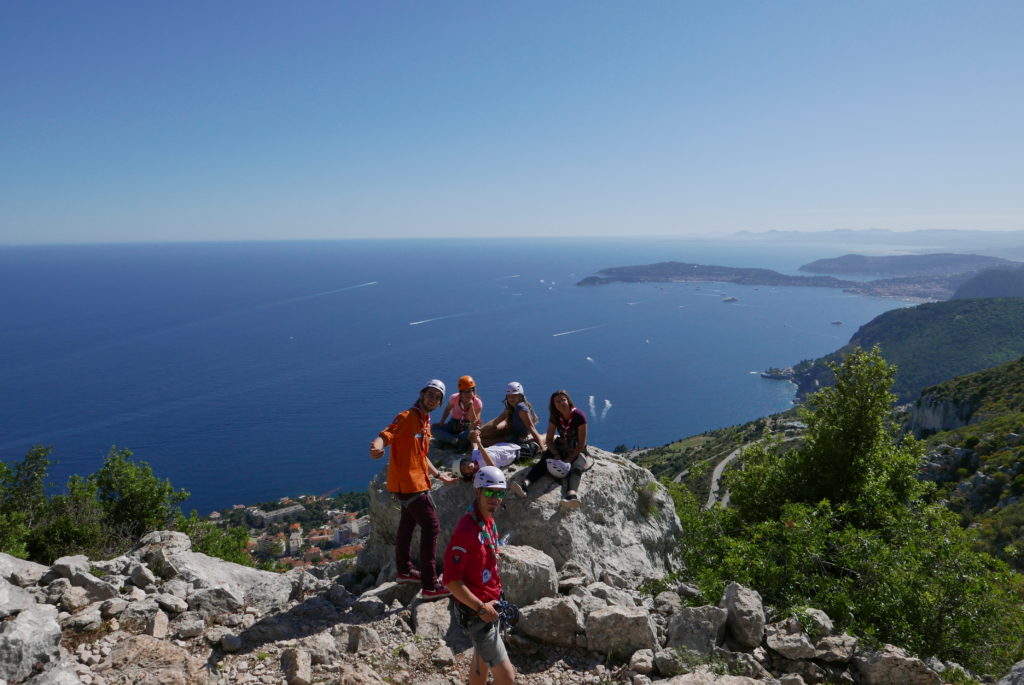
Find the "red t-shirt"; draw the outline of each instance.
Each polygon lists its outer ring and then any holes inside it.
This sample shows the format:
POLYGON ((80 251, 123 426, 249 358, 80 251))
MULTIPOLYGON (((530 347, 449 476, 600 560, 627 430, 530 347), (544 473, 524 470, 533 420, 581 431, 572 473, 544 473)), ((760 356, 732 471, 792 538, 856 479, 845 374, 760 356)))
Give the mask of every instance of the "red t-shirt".
POLYGON ((462 581, 469 590, 484 603, 501 598, 501 586, 498 572, 497 555, 495 550, 497 530, 493 518, 487 522, 487 531, 492 542, 488 541, 472 514, 467 513, 459 521, 452 535, 444 556, 443 584, 455 580, 462 581))

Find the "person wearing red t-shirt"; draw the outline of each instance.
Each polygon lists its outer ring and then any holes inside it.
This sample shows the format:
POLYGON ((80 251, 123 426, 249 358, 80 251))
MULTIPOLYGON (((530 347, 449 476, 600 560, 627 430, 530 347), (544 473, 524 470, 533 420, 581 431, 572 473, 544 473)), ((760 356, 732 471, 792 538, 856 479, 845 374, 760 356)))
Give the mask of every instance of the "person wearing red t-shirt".
POLYGON ((371 442, 369 453, 374 460, 383 457, 385 446, 390 445, 391 450, 388 464, 387 489, 395 496, 401 507, 401 516, 395 542, 396 582, 421 584, 421 598, 429 601, 449 596, 449 591, 437 582, 436 563, 436 544, 440 529, 440 523, 430 494, 431 475, 446 483, 455 482, 455 478, 449 474, 438 470, 428 459, 430 440, 430 412, 438 407, 445 397, 445 387, 443 381, 432 379, 422 388, 418 399, 411 408, 401 413, 371 442), (416 525, 421 528, 418 571, 411 566, 411 540, 416 525))
POLYGON ((474 480, 474 497, 465 514, 456 525, 444 557, 443 583, 456 601, 454 612, 458 623, 465 629, 473 643, 475 649, 468 681, 469 685, 485 685, 489 672, 493 672, 495 685, 511 685, 515 680, 515 671, 510 661, 499 631, 499 604, 502 592, 498 566, 498 533, 493 517, 506 492, 506 479, 501 470, 493 466, 485 466, 476 473, 474 480))

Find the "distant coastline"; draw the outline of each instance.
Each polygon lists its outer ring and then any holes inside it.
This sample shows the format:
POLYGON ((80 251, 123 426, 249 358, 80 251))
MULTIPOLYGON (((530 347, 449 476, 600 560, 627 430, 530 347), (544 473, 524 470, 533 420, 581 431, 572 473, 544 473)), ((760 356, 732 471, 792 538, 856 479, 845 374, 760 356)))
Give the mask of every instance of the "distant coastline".
POLYGON ((615 283, 672 282, 713 282, 760 286, 785 286, 835 288, 854 294, 921 302, 946 300, 954 291, 948 278, 942 277, 885 279, 867 282, 850 281, 829 276, 790 276, 768 269, 732 267, 676 262, 664 262, 655 264, 607 268, 599 271, 600 275, 586 277, 578 282, 577 286, 597 286, 615 283))
MULTIPOLYGON (((741 285, 839 288, 853 294, 923 302, 942 301, 950 298, 959 285, 982 268, 994 264, 1013 264, 1007 260, 958 255, 933 255, 946 258, 945 263, 929 264, 926 270, 922 262, 930 256, 922 255, 913 258, 917 270, 908 275, 865 281, 854 281, 824 275, 808 276, 787 275, 769 269, 712 265, 672 261, 643 265, 609 267, 579 281, 577 286, 596 286, 614 283, 671 282, 715 282, 741 285)), ((849 255, 838 260, 822 260, 800 267, 804 271, 814 270, 827 271, 833 264, 856 256, 849 255)), ((870 260, 873 268, 883 268, 890 263, 910 259, 906 257, 877 257, 870 260)), ((846 273, 857 273, 852 268, 846 273)))

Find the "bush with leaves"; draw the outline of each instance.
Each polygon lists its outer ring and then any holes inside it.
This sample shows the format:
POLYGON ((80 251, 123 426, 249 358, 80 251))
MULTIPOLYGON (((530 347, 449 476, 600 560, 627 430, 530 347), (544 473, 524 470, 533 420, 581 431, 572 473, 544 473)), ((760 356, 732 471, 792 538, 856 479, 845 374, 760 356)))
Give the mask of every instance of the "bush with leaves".
POLYGON ((1024 654, 1024 587, 1020 578, 1002 562, 976 550, 976 535, 959 527, 955 516, 931 498, 932 488, 914 478, 922 457, 920 442, 902 437, 890 419, 892 370, 877 351, 856 350, 834 369, 837 384, 812 396, 802 416, 808 427, 805 442, 790 450, 778 443, 760 444, 745 451, 740 466, 725 478, 731 493, 729 508, 702 509, 696 497, 680 486, 671 487, 686 534, 681 548, 688 570, 707 598, 717 598, 731 580, 756 588, 780 615, 807 604, 825 610, 840 627, 854 632, 869 642, 892 642, 923 656, 934 654, 984 672, 1003 672, 1024 654))
POLYGON ((246 528, 236 526, 223 528, 210 521, 201 519, 194 509, 188 517, 179 514, 175 523, 175 529, 188 535, 192 542, 192 550, 238 564, 252 566, 256 565, 248 551, 247 546, 249 536, 246 528))
POLYGON ((175 490, 169 481, 157 478, 147 463, 132 461, 132 452, 112 447, 100 470, 86 477, 75 475, 70 477, 62 493, 47 497, 45 492, 51 447, 36 446, 30 450, 22 461, 14 463, 0 462, 0 551, 47 564, 67 554, 84 554, 93 558, 106 558, 127 551, 145 532, 169 526, 180 512, 179 505, 189 496, 186 490, 175 490))

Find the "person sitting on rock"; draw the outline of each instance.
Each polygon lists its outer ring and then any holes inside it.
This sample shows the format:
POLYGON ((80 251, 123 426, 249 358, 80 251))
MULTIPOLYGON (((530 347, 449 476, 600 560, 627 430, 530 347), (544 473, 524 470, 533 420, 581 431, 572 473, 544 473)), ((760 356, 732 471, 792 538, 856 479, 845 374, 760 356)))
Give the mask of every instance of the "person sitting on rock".
POLYGON ((575 406, 568 392, 560 389, 553 393, 549 401, 549 419, 546 437, 546 444, 550 445, 556 434, 564 438, 570 450, 568 460, 571 464, 580 454, 587 455, 587 419, 585 414, 575 406))
POLYGON ((445 407, 440 422, 432 425, 433 437, 438 441, 445 444, 455 446, 458 452, 464 452, 470 447, 469 432, 480 427, 483 405, 483 401, 477 394, 475 382, 471 376, 466 375, 459 378, 458 383, 458 393, 452 395, 445 407))
POLYGON ((508 442, 521 445, 522 449, 521 456, 532 457, 544 449, 545 441, 536 428, 537 414, 526 397, 524 389, 521 383, 513 381, 506 386, 503 412, 483 426, 481 430, 483 444, 489 446, 499 442, 508 442))
POLYGON ((411 408, 398 414, 389 426, 380 432, 370 444, 369 454, 374 460, 383 457, 386 446, 391 445, 386 488, 394 495, 402 508, 395 544, 396 581, 400 583, 421 583, 421 597, 425 600, 439 599, 450 594, 447 589, 437 582, 436 561, 436 545, 440 529, 440 524, 430 493, 432 475, 446 483, 454 482, 456 478, 445 472, 440 472, 428 459, 430 440, 430 411, 437 408, 445 397, 445 385, 440 380, 432 379, 421 389, 417 400, 411 408), (413 569, 411 561, 411 540, 416 525, 420 527, 419 571, 413 569))
POLYGON ((474 495, 465 515, 457 523, 444 556, 443 582, 453 597, 452 610, 455 619, 467 633, 475 648, 468 681, 469 685, 484 685, 487 681, 489 672, 493 673, 495 685, 511 685, 515 680, 515 670, 510 661, 499 630, 503 607, 501 582, 498 570, 498 532, 493 516, 505 496, 506 480, 501 470, 493 466, 484 466, 474 476, 474 495))
POLYGON ((513 481, 510 487, 517 495, 524 496, 532 483, 547 475, 568 485, 559 506, 564 509, 580 509, 581 503, 577 493, 582 475, 590 467, 585 454, 578 453, 570 462, 571 451, 565 438, 557 435, 538 462, 532 466, 522 484, 513 481))

